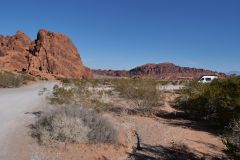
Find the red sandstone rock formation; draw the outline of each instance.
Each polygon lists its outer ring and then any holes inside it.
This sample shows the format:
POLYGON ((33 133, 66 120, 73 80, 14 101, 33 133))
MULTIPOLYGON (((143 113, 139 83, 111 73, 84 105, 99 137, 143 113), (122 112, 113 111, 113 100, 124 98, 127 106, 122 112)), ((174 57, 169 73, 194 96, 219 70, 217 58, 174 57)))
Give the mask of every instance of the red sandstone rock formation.
POLYGON ((19 71, 23 71, 28 73, 32 75, 46 78, 53 77, 79 78, 88 78, 92 77, 91 69, 84 67, 77 49, 68 37, 63 34, 59 33, 49 32, 43 29, 38 32, 37 38, 34 42, 26 35, 23 32, 19 31, 13 36, 0 36, 0 68, 5 69, 19 71))
POLYGON ((204 75, 216 75, 220 77, 224 77, 225 76, 224 74, 209 70, 200 69, 187 67, 181 67, 171 63, 162 63, 158 64, 146 64, 135 68, 130 70, 129 73, 131 77, 148 77, 160 79, 169 79, 188 78, 198 78, 204 75))
POLYGON ((159 64, 147 64, 140 66, 139 66, 128 71, 124 71, 118 70, 117 71, 111 70, 93 70, 93 73, 96 75, 112 76, 121 77, 142 78, 141 79, 168 79, 191 78, 198 78, 204 75, 216 75, 220 77, 224 77, 226 75, 224 74, 208 70, 193 68, 185 67, 181 67, 171 63, 161 63, 159 64))

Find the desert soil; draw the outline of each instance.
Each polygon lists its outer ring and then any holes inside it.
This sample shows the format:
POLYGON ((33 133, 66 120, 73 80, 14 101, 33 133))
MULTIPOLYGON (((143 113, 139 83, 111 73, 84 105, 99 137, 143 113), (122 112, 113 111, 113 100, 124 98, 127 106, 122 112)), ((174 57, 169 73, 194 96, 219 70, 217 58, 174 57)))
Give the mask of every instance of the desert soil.
POLYGON ((35 143, 29 138, 28 131, 28 126, 32 123, 34 116, 33 114, 26 114, 29 112, 36 111, 38 107, 43 105, 45 100, 44 96, 39 96, 39 91, 43 88, 48 88, 50 91, 55 83, 53 82, 39 82, 41 83, 36 83, 26 86, 18 88, 6 89, 0 89, 0 148, 0 160, 8 160, 25 159, 33 148, 32 147, 32 143, 35 143))
POLYGON ((42 82, 29 85, 23 87, 10 89, 0 89, 0 156, 0 160, 54 160, 58 159, 63 160, 75 160, 106 159, 114 159, 114 160, 127 158, 127 152, 132 152, 131 148, 132 144, 136 142, 134 135, 129 127, 118 123, 119 122, 114 121, 114 116, 106 114, 106 118, 110 118, 115 125, 116 129, 120 130, 119 135, 119 140, 120 142, 118 146, 112 145, 100 144, 96 145, 92 144, 87 145, 87 144, 66 145, 60 146, 57 148, 48 148, 38 145, 35 139, 31 138, 30 133, 30 127, 34 122, 38 114, 46 110, 49 106, 47 105, 46 98, 47 93, 50 93, 52 89, 56 82, 42 82), (48 90, 44 94, 40 94, 44 87, 48 90))
MULTIPOLYGON (((134 152, 130 154, 129 159, 134 160, 143 160, 147 159, 152 160, 160 159, 167 160, 204 159, 228 159, 224 153, 225 146, 222 142, 220 137, 204 123, 187 120, 182 118, 164 117, 151 118, 135 116, 127 116, 123 118, 123 121, 131 124, 135 130, 138 136, 138 148, 134 152)), ((170 115, 177 112, 170 104, 176 97, 170 94, 168 94, 166 98, 164 106, 162 109, 165 113, 169 113, 170 115)))
MULTIPOLYGON (((210 130, 207 129, 199 123, 184 119, 176 119, 163 117, 151 118, 136 116, 121 116, 117 117, 112 115, 107 114, 106 116, 112 120, 121 133, 120 134, 121 145, 116 147, 112 145, 69 145, 56 149, 40 149, 34 140, 29 135, 29 126, 36 119, 36 115, 32 114, 32 113, 43 109, 46 104, 44 96, 39 96, 39 92, 44 88, 51 90, 54 84, 53 82, 45 82, 14 89, 0 89, 0 159, 8 160, 25 159, 46 159, 45 156, 53 158, 49 159, 54 159, 58 158, 63 159, 71 159, 75 160, 82 159, 136 159, 136 160, 143 159, 196 159, 202 157, 206 159, 223 159, 225 156, 223 152, 224 146, 220 137, 210 130), (136 149, 131 150, 131 146, 136 149), (126 156, 128 152, 129 156, 127 158, 126 156)), ((177 111, 171 107, 170 103, 174 98, 170 93, 167 97, 163 110, 169 113, 177 111)))

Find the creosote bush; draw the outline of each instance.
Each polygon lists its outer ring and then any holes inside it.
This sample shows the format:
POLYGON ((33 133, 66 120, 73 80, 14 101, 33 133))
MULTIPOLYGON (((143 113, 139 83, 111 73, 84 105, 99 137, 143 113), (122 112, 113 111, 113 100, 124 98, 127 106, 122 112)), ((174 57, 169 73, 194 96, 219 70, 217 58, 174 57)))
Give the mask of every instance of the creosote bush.
POLYGON ((53 87, 53 91, 52 96, 49 97, 50 103, 53 104, 72 104, 74 100, 74 92, 72 88, 58 87, 60 86, 56 85, 53 87))
POLYGON ((228 130, 224 136, 223 138, 223 142, 226 146, 227 147, 227 151, 228 155, 234 159, 240 159, 240 120, 234 120, 234 121, 230 123, 228 128, 227 128, 228 130))
POLYGON ((55 146, 60 143, 104 143, 117 144, 117 134, 111 123, 109 122, 100 115, 93 111, 85 109, 84 107, 76 106, 69 106, 65 107, 61 106, 56 106, 54 110, 53 110, 48 113, 42 114, 35 124, 33 125, 32 130, 32 136, 37 139, 40 144, 48 146, 55 146))
POLYGON ((0 71, 0 87, 7 88, 18 87, 22 85, 27 83, 28 81, 32 81, 35 79, 29 75, 28 75, 24 73, 15 73, 7 71, 0 71))
POLYGON ((154 80, 143 80, 121 79, 100 79, 88 80, 62 79, 63 85, 62 87, 56 86, 53 91, 53 95, 49 98, 52 104, 70 104, 70 102, 77 104, 83 104, 83 105, 93 109, 98 112, 113 112, 119 114, 137 114, 141 115, 148 116, 154 115, 158 107, 162 105, 163 94, 157 88, 159 82, 154 80), (119 102, 127 103, 129 107, 119 105, 119 102), (113 101, 117 99, 117 102, 113 101))
POLYGON ((203 119, 208 120, 217 124, 223 127, 227 125, 235 118, 239 119, 240 113, 240 78, 227 78, 229 79, 216 80, 209 84, 203 84, 196 82, 192 82, 188 88, 184 91, 184 95, 178 102, 178 107, 186 111, 191 117, 198 119, 203 119))
POLYGON ((119 92, 120 96, 129 100, 136 106, 133 107, 139 108, 143 108, 147 109, 153 107, 159 106, 161 101, 162 95, 158 89, 157 88, 157 82, 153 80, 132 80, 124 79, 121 79, 114 81, 114 84, 115 90, 119 92))
POLYGON ((206 120, 210 123, 212 123, 218 126, 221 132, 228 126, 225 132, 227 132, 223 136, 223 142, 226 146, 228 155, 233 159, 240 159, 240 119, 239 121, 240 115, 240 77, 229 78, 216 80, 209 84, 202 84, 197 82, 193 82, 183 91, 183 95, 178 101, 177 107, 184 110, 190 117, 197 119, 201 119, 206 120))

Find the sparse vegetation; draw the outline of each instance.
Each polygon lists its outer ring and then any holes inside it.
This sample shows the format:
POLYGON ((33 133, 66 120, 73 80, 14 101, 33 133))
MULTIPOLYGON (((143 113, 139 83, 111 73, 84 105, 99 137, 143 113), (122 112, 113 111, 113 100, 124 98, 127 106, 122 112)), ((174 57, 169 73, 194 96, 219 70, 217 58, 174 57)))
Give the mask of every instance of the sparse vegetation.
POLYGON ((20 86, 27 83, 29 81, 31 81, 35 79, 29 75, 28 75, 24 73, 15 73, 8 71, 0 71, 0 87, 5 88, 19 87, 20 86))
POLYGON ((118 91, 121 97, 126 98, 132 100, 136 105, 142 107, 140 106, 146 107, 146 105, 153 106, 154 106, 158 105, 159 99, 159 95, 156 87, 156 83, 153 81, 134 80, 130 80, 120 79, 122 80, 118 80, 114 83, 116 91, 118 91))
POLYGON ((71 104, 74 99, 73 98, 74 96, 73 89, 71 88, 68 89, 63 87, 58 87, 60 86, 56 85, 53 88, 53 93, 51 97, 49 97, 50 103, 53 104, 71 104))
POLYGON ((223 142, 227 148, 227 154, 233 159, 240 159, 240 120, 239 122, 240 114, 240 78, 236 77, 231 78, 216 80, 209 84, 203 84, 195 82, 190 83, 189 87, 183 91, 183 96, 179 100, 177 106, 185 111, 191 118, 198 119, 208 120, 209 123, 212 123, 220 127, 219 130, 221 132, 228 126, 225 132, 226 132, 223 136, 223 142))
POLYGON ((116 79, 107 80, 102 79, 100 80, 87 80, 89 81, 81 80, 63 80, 63 87, 56 86, 54 87, 53 96, 49 97, 52 104, 67 104, 71 103, 82 104, 99 112, 106 111, 110 112, 114 112, 118 114, 124 113, 125 114, 134 114, 149 115, 153 114, 158 107, 162 105, 162 101, 163 95, 157 88, 158 81, 148 80, 147 81, 143 80, 116 79), (128 106, 123 106, 119 103, 125 102, 128 106))
POLYGON ((222 127, 227 125, 235 118, 239 119, 240 113, 240 78, 228 78, 230 79, 218 80, 214 81, 209 84, 201 84, 196 82, 192 82, 188 88, 183 92, 184 96, 180 99, 178 103, 178 107, 182 109, 188 113, 192 118, 208 120, 217 124, 222 127))
POLYGON ((59 107, 61 106, 55 107, 55 109, 48 113, 42 114, 35 124, 32 128, 32 136, 36 138, 40 144, 48 146, 55 146, 60 143, 106 143, 117 144, 117 134, 111 123, 109 122, 100 115, 93 111, 88 110, 82 107, 75 105, 77 106, 59 107))
POLYGON ((134 109, 135 110, 131 113, 136 113, 141 112, 139 113, 150 112, 155 112, 153 111, 155 107, 161 106, 162 102, 163 95, 161 94, 160 90, 157 89, 157 86, 158 82, 153 80, 134 80, 124 79, 120 79, 113 82, 115 90, 119 93, 120 97, 124 98, 132 104, 132 109, 134 109))

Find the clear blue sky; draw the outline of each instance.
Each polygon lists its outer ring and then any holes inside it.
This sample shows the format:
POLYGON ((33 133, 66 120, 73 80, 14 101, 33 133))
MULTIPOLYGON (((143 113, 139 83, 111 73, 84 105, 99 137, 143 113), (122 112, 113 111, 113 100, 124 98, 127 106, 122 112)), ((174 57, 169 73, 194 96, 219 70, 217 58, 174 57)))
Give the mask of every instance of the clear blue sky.
POLYGON ((240 70, 240 0, 84 0, 43 0, 39 1, 35 0, 2 0, 0 7, 1 22, 0 29, 0 34, 9 35, 15 34, 16 30, 21 29, 33 39, 34 39, 39 28, 44 28, 51 31, 63 32, 69 36, 78 48, 84 64, 91 68, 114 69, 129 69, 138 65, 150 63, 172 62, 183 66, 200 67, 225 72, 233 70, 240 70))

